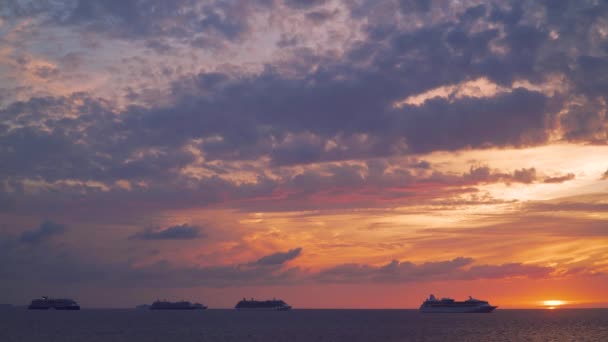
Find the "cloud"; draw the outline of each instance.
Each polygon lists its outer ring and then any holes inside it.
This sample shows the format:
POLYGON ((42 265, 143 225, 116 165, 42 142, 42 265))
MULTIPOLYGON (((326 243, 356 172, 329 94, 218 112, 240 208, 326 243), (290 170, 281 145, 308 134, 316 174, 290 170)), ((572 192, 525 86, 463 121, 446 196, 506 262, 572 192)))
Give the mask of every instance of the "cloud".
MULTIPOLYGON (((583 198, 541 203, 520 201, 546 188, 563 191, 586 182, 586 171, 572 171, 584 178, 565 187, 554 185, 575 179, 571 170, 546 170, 544 156, 537 163, 502 160, 499 165, 475 165, 463 171, 463 159, 495 152, 509 157, 525 153, 510 150, 556 143, 606 145, 608 91, 605 29, 608 3, 599 1, 494 1, 365 0, 349 1, 301 0, 202 1, 194 0, 100 0, 38 1, 4 0, 0 10, 0 78, 8 80, 0 91, 0 211, 14 221, 34 217, 64 217, 71 222, 83 221, 81 235, 107 223, 141 222, 149 213, 214 208, 245 216, 253 212, 305 211, 347 217, 369 210, 374 215, 415 215, 413 225, 439 211, 438 222, 448 222, 446 230, 430 236, 388 225, 381 233, 397 234, 395 245, 438 251, 435 255, 380 264, 323 265, 321 272, 298 268, 303 249, 282 250, 244 260, 217 252, 217 259, 185 262, 164 251, 171 244, 155 244, 159 254, 142 256, 139 247, 152 248, 149 244, 132 242, 205 238, 206 230, 186 224, 156 229, 138 229, 127 239, 115 230, 103 230, 103 246, 118 245, 107 253, 86 240, 59 248, 29 248, 58 237, 64 230, 52 222, 0 243, 0 274, 22 284, 38 282, 37 276, 58 287, 80 281, 117 286, 237 286, 253 284, 333 283, 388 283, 522 277, 537 278, 557 276, 546 264, 520 264, 522 253, 542 247, 563 255, 585 248, 576 258, 603 265, 606 201, 583 198), (476 228, 460 231, 451 225, 470 223, 476 228), (458 222, 446 216, 458 211, 458 222)), ((242 240, 239 229, 218 233, 219 249, 242 240)), ((213 239, 192 241, 200 249, 218 241, 213 239)), ((354 246, 362 241, 344 241, 333 246, 354 246)), ((556 268, 576 268, 558 259, 556 268)), ((380 247, 399 255, 394 247, 380 247)))
POLYGON ((152 240, 187 240, 205 237, 205 234, 201 233, 200 228, 195 226, 191 226, 186 224, 173 226, 160 230, 150 229, 146 229, 142 231, 130 236, 129 239, 152 240))
POLYGON ((328 0, 284 0, 284 2, 287 6, 295 8, 302 9, 318 6, 328 2, 328 0))
POLYGON ((522 89, 515 89, 512 93, 502 94, 489 98, 465 98, 453 102, 443 99, 434 99, 426 102, 422 107, 406 106, 401 111, 404 116, 403 124, 406 140, 410 149, 420 153, 441 150, 457 150, 465 148, 477 148, 493 146, 515 146, 520 147, 534 145, 547 141, 548 130, 546 108, 547 99, 543 94, 522 89))
POLYGON ((560 123, 561 127, 564 131, 564 135, 567 140, 574 141, 589 141, 601 143, 604 139, 607 124, 605 115, 602 112, 603 104, 596 99, 581 99, 565 106, 565 110, 566 114, 562 116, 560 123))
POLYGON ((535 168, 531 168, 527 169, 515 170, 513 176, 513 180, 518 182, 525 183, 531 183, 536 180, 536 172, 535 168))
MULTIPOLYGON (((73 149, 80 148, 75 154, 94 166, 113 162, 117 164, 132 159, 129 154, 147 148, 159 149, 170 155, 197 140, 204 140, 198 146, 209 160, 254 160, 269 155, 276 165, 289 165, 447 150, 501 146, 523 147, 545 143, 555 124, 552 118, 559 110, 559 98, 534 90, 505 85, 508 90, 487 97, 437 98, 428 100, 421 105, 394 109, 390 105, 405 96, 450 84, 459 84, 473 78, 487 77, 489 81, 499 81, 491 73, 496 69, 513 72, 507 78, 514 79, 524 74, 502 64, 510 62, 509 55, 499 59, 492 53, 490 43, 499 40, 497 30, 473 33, 464 21, 445 25, 430 24, 418 30, 403 31, 393 26, 384 44, 373 50, 379 54, 370 59, 368 68, 360 69, 355 45, 339 62, 324 57, 304 59, 305 65, 325 65, 303 75, 284 73, 271 66, 260 72, 243 75, 219 71, 184 76, 175 80, 168 105, 145 108, 130 107, 123 111, 116 111, 110 120, 100 125, 87 125, 86 130, 60 131, 63 123, 49 121, 48 125, 59 132, 42 130, 54 138, 64 140, 73 149), (116 138, 102 143, 89 137, 104 136, 110 134, 116 138), (98 160, 107 155, 114 156, 113 160, 98 160), (471 51, 465 61, 461 51, 471 51), (119 155, 118 149, 119 142, 124 151, 119 155), (177 130, 184 132, 179 135, 171 134, 177 130), (82 144, 70 145, 75 139, 82 144), (420 54, 429 57, 419 61, 420 54)), ((80 2, 77 7, 96 6, 101 10, 90 12, 101 17, 103 12, 136 23, 141 14, 137 9, 140 2, 116 3, 80 2)), ((22 103, 5 113, 16 117, 33 104, 22 103)), ((223 9, 212 9, 205 20, 231 17, 219 14, 223 9)), ((483 22, 488 19, 483 15, 470 16, 476 7, 464 17, 483 22)), ((524 50, 536 51, 537 41, 525 43, 524 50)), ((159 5, 159 17, 172 10, 159 5)), ((519 40, 513 38, 503 43, 513 45, 519 40)), ((67 120, 71 124, 80 124, 81 120, 67 120)), ((92 21, 83 10, 80 16, 92 21)), ((15 139, 18 132, 14 132, 9 139, 15 139)))
POLYGON ((604 172, 601 178, 603 180, 604 180, 608 179, 608 170, 605 172, 604 172))
POLYGON ((478 265, 472 267, 462 274, 462 279, 499 279, 519 277, 523 277, 535 279, 542 278, 546 278, 551 276, 551 273, 555 271, 555 269, 551 267, 518 263, 505 263, 507 264, 495 265, 478 265))
MULTIPOLYGON (((301 281, 305 275, 299 268, 285 268, 283 263, 254 261, 240 264, 219 265, 202 267, 169 262, 165 260, 137 267, 131 263, 117 262, 84 257, 72 248, 65 248, 60 251, 50 249, 46 250, 36 250, 26 255, 12 244, 5 244, 0 240, 0 275, 11 275, 12 280, 26 281, 30 284, 42 281, 50 288, 60 288, 67 284, 74 285, 91 284, 121 288, 137 288, 142 286, 162 288, 174 288, 196 286, 214 287, 291 284, 301 281)), ((258 260, 270 260, 277 255, 287 255, 300 253, 298 248, 290 251, 269 255, 258 260)), ((7 282, 1 282, 0 289, 11 285, 7 282)))
POLYGON ((418 264, 406 261, 402 262, 394 260, 384 266, 372 266, 363 264, 345 264, 323 270, 315 276, 315 280, 326 283, 388 283, 419 282, 445 280, 503 279, 516 277, 539 278, 549 277, 554 270, 553 268, 535 265, 529 265, 518 263, 512 263, 497 265, 471 265, 474 260, 470 258, 459 257, 448 261, 429 262, 418 264))
POLYGON ((246 5, 241 5, 218 1, 212 1, 200 4, 187 0, 177 0, 170 3, 157 0, 126 0, 122 1, 112 0, 80 0, 69 2, 42 2, 36 5, 28 4, 18 1, 9 1, 8 14, 14 16, 45 16, 45 23, 53 25, 60 25, 76 30, 104 34, 111 38, 134 39, 160 38, 185 39, 194 46, 197 41, 209 41, 233 40, 248 31, 249 20, 255 8, 259 5, 265 8, 264 1, 254 1, 246 5))
MULTIPOLYGON (((426 250, 438 245, 444 246, 444 250, 464 250, 475 251, 475 255, 503 257, 507 253, 511 259, 526 260, 529 255, 529 251, 544 248, 550 249, 554 255, 560 255, 582 261, 583 266, 593 268, 592 264, 606 262, 606 249, 603 242, 608 236, 608 221, 601 215, 608 210, 607 195, 602 193, 598 193, 541 201, 521 201, 510 207, 518 210, 489 214, 481 219, 482 225, 472 228, 449 227, 433 229, 424 229, 406 240, 413 250, 426 250), (486 218, 492 218, 491 223, 486 223, 486 218), (573 241, 577 241, 574 248, 573 241)), ((571 268, 571 264, 558 262, 557 268, 571 268)))
MULTIPOLYGON (((186 266, 164 260, 141 266, 80 257, 71 248, 60 252, 55 250, 37 251, 27 257, 23 256, 20 250, 11 245, 4 245, 0 252, 3 261, 0 265, 0 274, 9 274, 22 280, 37 279, 51 288, 67 284, 92 284, 122 288, 137 288, 143 286, 161 288, 178 288, 198 286, 207 287, 234 287, 258 285, 287 285, 319 283, 345 284, 394 283, 473 280, 478 279, 541 278, 561 277, 581 273, 575 270, 568 274, 568 268, 561 268, 559 273, 555 273, 556 269, 533 264, 509 263, 495 265, 491 264, 475 264, 475 259, 463 257, 447 260, 418 263, 394 260, 382 266, 376 266, 365 264, 345 264, 327 267, 317 271, 313 271, 296 267, 286 267, 285 262, 292 260, 301 252, 301 247, 284 252, 279 252, 262 257, 255 261, 237 264, 206 266, 186 266)), ((586 269, 585 274, 592 274, 591 269, 586 269)))
POLYGON ((330 20, 336 16, 339 12, 338 10, 328 11, 330 10, 316 10, 318 11, 313 11, 309 12, 306 14, 306 18, 311 21, 318 25, 330 20))
MULTIPOLYGON (((591 193, 589 194, 565 197, 542 201, 531 201, 526 203, 526 210, 532 212, 541 212, 545 213, 558 212, 566 212, 573 211, 586 212, 595 216, 600 213, 608 211, 608 196, 602 193, 591 193)), ((598 219, 589 221, 573 214, 571 218, 575 223, 578 220, 582 220, 583 224, 580 226, 594 226, 594 221, 601 225, 604 224, 603 220, 598 219)), ((569 230, 580 231, 582 232, 586 230, 582 227, 575 228, 570 226, 569 230)), ((569 221, 564 219, 564 225, 569 221)))
POLYGON ((199 85, 208 75, 200 74, 190 90, 187 82, 181 82, 177 91, 186 93, 214 92, 214 96, 194 98, 190 96, 181 98, 170 108, 140 113, 136 116, 125 112, 125 130, 135 126, 142 135, 142 139, 152 144, 183 144, 190 140, 212 135, 221 136, 218 140, 200 144, 208 159, 255 159, 269 154, 276 165, 310 164, 314 162, 397 155, 445 150, 453 151, 462 149, 501 146, 523 147, 544 143, 551 128, 547 116, 546 95, 521 88, 492 98, 462 98, 455 101, 436 99, 419 106, 405 106, 398 110, 385 108, 392 101, 383 95, 376 97, 372 92, 373 87, 390 87, 395 85, 382 85, 382 79, 374 79, 376 85, 367 83, 366 75, 354 73, 349 81, 333 80, 343 72, 329 69, 312 75, 307 79, 288 79, 269 71, 247 79, 234 80, 227 76, 221 77, 226 80, 216 89, 206 89, 199 85), (167 135, 178 128, 185 134, 178 137, 167 135), (273 102, 258 101, 254 99, 273 97, 273 102), (308 86, 309 81, 323 86, 308 86), (454 125, 463 126, 457 130, 452 129, 454 125), (181 120, 172 120, 177 115, 181 120), (328 92, 336 95, 327 97, 328 92))
POLYGON ((262 257, 255 262, 256 265, 278 265, 283 264, 298 257, 301 254, 302 248, 296 248, 290 250, 286 252, 280 252, 262 257))
POLYGON ((431 6, 431 0, 399 0, 399 5, 401 10, 406 13, 411 12, 415 12, 420 11, 425 12, 430 10, 431 6))
MULTIPOLYGON (((488 166, 472 166, 469 171, 462 174, 438 171, 414 158, 390 161, 382 158, 362 162, 356 161, 323 164, 312 167, 303 167, 296 172, 278 172, 272 175, 259 175, 264 166, 254 165, 249 169, 256 178, 238 181, 226 176, 222 169, 232 172, 239 170, 227 164, 218 164, 207 172, 212 174, 195 177, 174 170, 169 181, 163 178, 159 158, 166 158, 167 165, 174 159, 177 166, 180 156, 156 152, 158 156, 147 161, 150 171, 133 169, 120 172, 120 177, 105 179, 115 171, 110 170, 103 176, 104 182, 96 184, 84 181, 61 182, 42 184, 36 194, 8 191, 3 202, 8 206, 26 202, 30 203, 28 207, 19 206, 20 210, 41 215, 61 212, 72 217, 92 217, 105 222, 110 219, 121 220, 120 216, 133 217, 144 215, 149 209, 162 210, 209 206, 215 204, 243 211, 272 211, 378 207, 389 205, 414 205, 429 204, 441 200, 445 202, 461 195, 474 193, 485 185, 495 183, 517 183, 528 184, 542 181, 533 168, 524 168, 511 171, 493 169, 488 166), (86 204, 74 199, 73 194, 87 194, 86 204), (76 212, 65 208, 81 208, 76 212)), ((10 184, 17 189, 20 185, 20 179, 12 179, 10 184)), ((129 164, 139 164, 132 160, 129 164)))
MULTIPOLYGON (((363 30, 358 42, 346 46, 339 59, 313 50, 268 63, 263 70, 244 73, 221 68, 211 71, 176 73, 166 100, 145 106, 123 106, 83 93, 62 97, 36 97, 12 103, 1 110, 0 117, 11 124, 11 130, 0 131, 0 143, 7 148, 0 151, 1 159, 10 161, 6 174, 49 180, 85 179, 104 183, 125 180, 137 182, 177 178, 179 171, 196 164, 198 152, 208 161, 255 161, 270 157, 272 167, 398 156, 432 152, 501 147, 520 148, 548 143, 550 135, 563 129, 565 140, 600 142, 607 124, 593 90, 580 86, 575 94, 545 91, 556 73, 565 78, 562 83, 577 82, 578 78, 602 69, 601 59, 588 57, 591 51, 569 35, 581 34, 593 23, 576 21, 573 13, 585 13, 593 22, 605 6, 585 2, 566 8, 571 12, 535 17, 532 13, 544 13, 543 4, 501 6, 497 4, 449 6, 442 8, 431 1, 374 2, 348 3, 350 21, 360 23, 363 30), (432 90, 453 87, 481 78, 501 91, 482 95, 430 97, 420 104, 393 108, 396 101, 432 90), (392 13, 401 9, 404 15, 434 15, 418 27, 408 27, 391 16, 378 15, 385 12, 392 13), (556 17, 580 28, 579 33, 561 32, 558 40, 552 39, 549 31, 558 26, 556 17), (358 7, 369 9, 365 18, 357 16, 358 7), (299 72, 283 65, 297 64, 306 72, 299 72), (574 72, 565 72, 570 64, 578 66, 574 72), (523 16, 523 8, 531 12, 523 16)), ((49 3, 26 6, 16 1, 7 6, 11 16, 29 16, 47 12, 52 22, 73 30, 94 29, 120 39, 145 39, 146 43, 166 52, 177 41, 217 36, 228 41, 244 39, 252 22, 247 20, 277 3, 260 1, 240 6, 218 2, 192 7, 188 1, 165 2, 113 1, 77 1, 73 5, 49 3), (199 32, 205 37, 192 38, 199 32)), ((321 19, 327 12, 322 1, 287 1, 288 10, 306 8, 305 14, 321 19)), ((308 27, 296 32, 279 32, 287 44, 295 37, 304 37, 308 27)), ((531 183, 536 175, 520 173, 511 177, 514 182, 531 183)), ((163 65, 162 70, 176 70, 173 65, 163 65)), ((595 46, 590 36, 582 39, 595 46)))
POLYGON ((571 180, 575 179, 575 175, 573 173, 569 173, 567 174, 562 176, 550 177, 543 180, 544 183, 562 183, 571 180))
POLYGON ((60 235, 64 233, 66 229, 64 225, 52 222, 53 221, 43 221, 38 228, 31 230, 23 232, 19 237, 19 241, 22 243, 31 244, 38 244, 46 241, 55 236, 60 235))
POLYGON ((491 169, 487 166, 472 165, 468 173, 464 175, 464 178, 477 183, 492 183, 496 182, 515 183, 520 183, 529 184, 535 182, 537 179, 536 168, 523 168, 514 170, 513 173, 507 173, 491 169))

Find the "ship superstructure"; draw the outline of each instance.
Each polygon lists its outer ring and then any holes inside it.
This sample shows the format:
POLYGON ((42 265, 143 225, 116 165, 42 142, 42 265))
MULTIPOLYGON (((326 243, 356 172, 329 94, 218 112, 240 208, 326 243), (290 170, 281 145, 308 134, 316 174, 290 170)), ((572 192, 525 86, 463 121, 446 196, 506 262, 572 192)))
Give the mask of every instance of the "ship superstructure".
POLYGON ((492 306, 486 301, 476 299, 470 296, 466 301, 456 301, 451 298, 445 298, 437 299, 432 293, 429 298, 424 301, 420 308, 420 312, 427 313, 487 313, 491 312, 497 308, 497 306, 492 306))
POLYGON ((291 310, 292 307, 282 300, 278 299, 266 300, 256 300, 252 298, 248 300, 244 298, 244 299, 240 301, 236 304, 235 309, 240 310, 263 310, 286 311, 291 310))
POLYGON ((150 310, 204 310, 208 307, 199 303, 191 303, 188 301, 179 301, 177 302, 163 301, 158 300, 154 302, 149 307, 150 310))
POLYGON ((51 298, 44 296, 40 299, 33 299, 27 309, 34 310, 46 310, 50 309, 61 310, 80 310, 80 307, 77 302, 72 299, 64 298, 51 298))

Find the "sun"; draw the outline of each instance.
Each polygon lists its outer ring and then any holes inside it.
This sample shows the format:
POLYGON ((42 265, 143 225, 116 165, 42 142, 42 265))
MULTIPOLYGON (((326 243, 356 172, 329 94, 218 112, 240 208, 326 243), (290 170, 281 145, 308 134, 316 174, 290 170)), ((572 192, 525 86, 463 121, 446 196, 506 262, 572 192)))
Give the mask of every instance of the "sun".
POLYGON ((542 305, 546 307, 548 309, 554 309, 561 306, 566 304, 567 303, 566 301, 558 300, 544 300, 542 303, 542 305))

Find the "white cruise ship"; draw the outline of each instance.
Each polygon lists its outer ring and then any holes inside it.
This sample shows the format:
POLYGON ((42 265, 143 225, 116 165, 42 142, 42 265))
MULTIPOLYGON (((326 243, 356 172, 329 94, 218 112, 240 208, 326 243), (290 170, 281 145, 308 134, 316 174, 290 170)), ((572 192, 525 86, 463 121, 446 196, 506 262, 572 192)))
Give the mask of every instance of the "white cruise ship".
POLYGON ((46 310, 50 309, 61 310, 80 310, 80 307, 77 302, 71 299, 67 298, 50 298, 45 296, 40 299, 33 299, 27 309, 34 310, 46 310))
POLYGON ((469 296, 469 299, 462 301, 456 301, 450 298, 445 298, 437 299, 432 293, 429 298, 424 301, 420 308, 420 312, 427 313, 490 313, 498 307, 490 305, 487 301, 475 299, 469 296))
POLYGON ((261 301, 252 299, 248 300, 244 298, 244 299, 238 302, 235 307, 236 310, 263 310, 284 311, 288 311, 292 309, 292 307, 282 300, 278 299, 268 300, 263 300, 261 301))

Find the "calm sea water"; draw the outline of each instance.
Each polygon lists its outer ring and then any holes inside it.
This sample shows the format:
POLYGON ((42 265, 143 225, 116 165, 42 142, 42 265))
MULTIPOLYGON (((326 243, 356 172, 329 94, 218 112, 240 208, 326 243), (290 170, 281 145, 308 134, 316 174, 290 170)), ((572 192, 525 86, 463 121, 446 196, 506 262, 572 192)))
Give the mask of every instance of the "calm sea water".
POLYGON ((240 312, 229 310, 183 311, 85 310, 72 312, 56 311, 29 311, 22 309, 0 310, 0 341, 92 341, 127 341, 131 342, 148 341, 608 341, 608 309, 586 310, 499 310, 490 314, 421 314, 414 310, 294 310, 290 312, 240 312))

